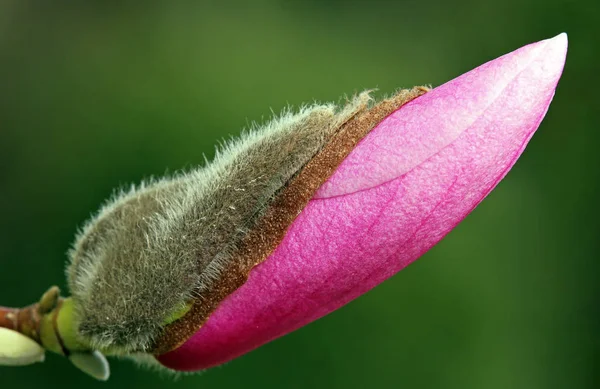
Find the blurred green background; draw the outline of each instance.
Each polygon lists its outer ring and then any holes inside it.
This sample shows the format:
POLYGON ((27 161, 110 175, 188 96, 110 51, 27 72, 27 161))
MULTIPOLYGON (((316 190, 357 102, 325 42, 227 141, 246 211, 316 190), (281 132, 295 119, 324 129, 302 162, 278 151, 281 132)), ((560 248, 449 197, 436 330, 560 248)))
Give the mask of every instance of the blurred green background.
POLYGON ((371 292, 325 318, 219 368, 175 382, 122 361, 112 361, 113 378, 104 385, 86 377, 61 358, 49 354, 46 363, 26 368, 0 368, 0 387, 41 388, 362 388, 600 388, 600 295, 598 249, 599 205, 597 201, 600 170, 598 105, 599 11, 596 1, 545 0, 463 1, 314 1, 192 2, 45 1, 1 0, 0 9, 0 304, 19 306, 33 302, 51 283, 65 287, 63 269, 67 251, 77 228, 117 186, 203 163, 203 152, 212 157, 216 142, 286 106, 314 100, 336 100, 343 94, 377 86, 382 94, 418 84, 438 85, 482 63, 527 44, 566 31, 571 39, 566 68, 554 101, 535 138, 506 180, 448 237, 416 263, 371 292))

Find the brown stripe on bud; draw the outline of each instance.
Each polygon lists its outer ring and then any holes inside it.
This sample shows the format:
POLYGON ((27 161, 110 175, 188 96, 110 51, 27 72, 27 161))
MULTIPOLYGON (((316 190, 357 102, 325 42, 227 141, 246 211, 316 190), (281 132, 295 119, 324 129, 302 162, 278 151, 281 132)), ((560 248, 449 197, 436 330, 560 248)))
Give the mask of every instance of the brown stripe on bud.
POLYGON ((428 91, 427 87, 416 87, 412 89, 402 90, 392 97, 384 100, 370 108, 360 111, 341 126, 339 130, 319 153, 292 179, 273 201, 263 216, 244 238, 235 255, 236 260, 230 261, 220 274, 220 278, 214 282, 211 289, 202 293, 202 297, 194 300, 190 310, 181 318, 166 326, 150 351, 156 355, 164 354, 180 346, 201 327, 224 299, 245 283, 252 268, 265 260, 275 249, 282 240, 291 224, 308 203, 318 189, 334 172, 340 164, 350 153, 364 136, 386 117, 403 105, 428 91))

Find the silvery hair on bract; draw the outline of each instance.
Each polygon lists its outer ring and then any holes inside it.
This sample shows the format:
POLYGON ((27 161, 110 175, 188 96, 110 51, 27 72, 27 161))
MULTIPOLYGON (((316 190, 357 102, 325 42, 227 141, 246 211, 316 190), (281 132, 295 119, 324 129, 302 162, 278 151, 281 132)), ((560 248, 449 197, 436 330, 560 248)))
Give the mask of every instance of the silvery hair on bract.
POLYGON ((76 310, 76 323, 80 335, 98 349, 118 349, 125 353, 146 350, 160 333, 166 319, 193 299, 201 299, 203 294, 219 276, 224 266, 235 259, 233 254, 243 238, 261 216, 277 194, 327 142, 343 123, 368 104, 369 96, 365 91, 340 109, 333 104, 315 104, 303 107, 296 114, 289 109, 264 125, 254 127, 219 148, 213 162, 194 170, 145 183, 114 195, 81 230, 69 254, 70 262, 66 271, 76 310))

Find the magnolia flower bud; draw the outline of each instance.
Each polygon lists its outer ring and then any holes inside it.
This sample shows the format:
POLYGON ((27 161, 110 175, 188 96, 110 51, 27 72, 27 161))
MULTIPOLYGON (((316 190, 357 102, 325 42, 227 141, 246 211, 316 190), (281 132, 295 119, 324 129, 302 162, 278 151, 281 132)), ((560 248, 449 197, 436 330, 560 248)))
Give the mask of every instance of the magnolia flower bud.
POLYGON ((198 370, 221 364, 323 316, 364 293, 410 264, 439 241, 467 215, 503 178, 522 152, 546 113, 563 69, 567 46, 566 34, 532 44, 483 65, 449 82, 406 104, 379 123, 352 152, 318 191, 289 229, 284 239, 270 257, 251 272, 247 282, 223 301, 202 327, 182 346, 157 358, 164 365, 177 370, 198 370))
MULTIPOLYGON (((295 113, 288 111, 264 126, 254 128, 219 149, 214 161, 202 168, 142 184, 109 200, 80 232, 71 251, 67 274, 72 297, 60 300, 57 288, 50 289, 38 303, 18 313, 0 310, 0 327, 20 329, 26 318, 27 335, 49 350, 68 356, 75 366, 98 379, 107 379, 110 371, 103 355, 152 356, 171 370, 199 370, 221 364, 321 317, 343 305, 395 274, 439 242, 498 184, 519 157, 547 111, 563 68, 568 44, 565 33, 552 39, 534 43, 483 65, 431 91, 424 87, 403 90, 380 102, 373 102, 366 91, 339 107, 333 104, 313 104, 295 113)), ((28 364, 41 355, 29 346, 7 354, 14 361, 17 354, 28 364)))

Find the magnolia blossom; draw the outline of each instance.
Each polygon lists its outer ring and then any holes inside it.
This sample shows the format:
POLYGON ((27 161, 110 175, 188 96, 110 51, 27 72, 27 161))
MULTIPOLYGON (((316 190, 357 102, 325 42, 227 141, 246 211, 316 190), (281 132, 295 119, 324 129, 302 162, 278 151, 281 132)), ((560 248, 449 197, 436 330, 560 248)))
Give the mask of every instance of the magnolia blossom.
POLYGON ((157 360, 170 369, 188 371, 205 369, 230 360, 333 311, 400 271, 436 244, 470 212, 498 184, 519 157, 547 111, 563 68, 568 43, 565 33, 554 38, 532 44, 483 65, 425 94, 428 88, 416 87, 368 108, 368 93, 361 94, 339 110, 330 104, 310 106, 296 115, 286 113, 263 128, 226 145, 208 167, 140 186, 109 201, 78 236, 71 252, 67 273, 72 296, 63 299, 57 286, 47 290, 38 302, 22 308, 0 307, 0 365, 24 365, 42 361, 46 350, 66 356, 79 369, 102 381, 109 378, 109 367, 105 355, 156 355, 157 360))
POLYGON ((567 36, 562 34, 554 38, 528 45, 476 68, 408 103, 383 120, 353 151, 320 189, 292 225, 283 241, 267 260, 253 269, 246 283, 221 303, 202 328, 184 344, 175 350, 157 358, 161 363, 172 369, 188 371, 208 368, 228 361, 325 315, 364 293, 404 268, 436 244, 482 201, 512 167, 541 122, 548 108, 563 69, 567 47, 567 36))
POLYGON ((371 289, 407 266, 438 242, 481 202, 506 174, 522 152, 546 113, 563 69, 567 47, 567 36, 562 35, 526 46, 474 69, 406 104, 378 124, 342 163, 293 223, 284 239, 268 259, 253 269, 244 285, 223 301, 202 327, 179 348, 157 357, 162 364, 172 369, 188 371, 208 368, 228 361, 325 315, 371 289))

